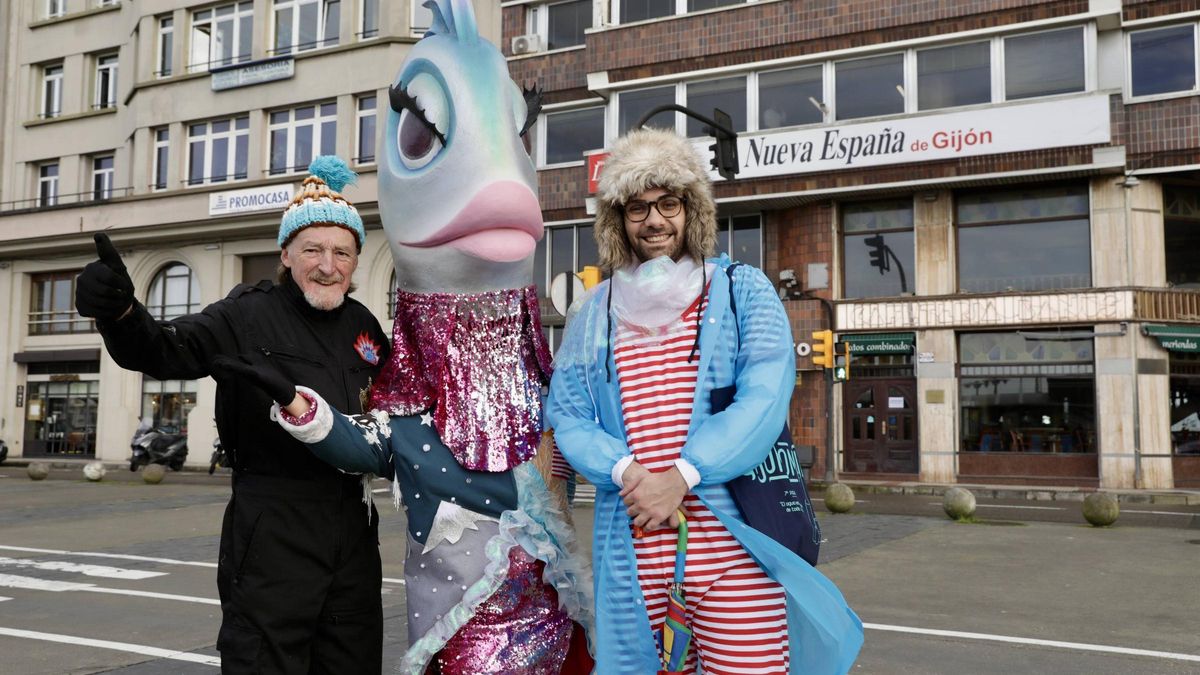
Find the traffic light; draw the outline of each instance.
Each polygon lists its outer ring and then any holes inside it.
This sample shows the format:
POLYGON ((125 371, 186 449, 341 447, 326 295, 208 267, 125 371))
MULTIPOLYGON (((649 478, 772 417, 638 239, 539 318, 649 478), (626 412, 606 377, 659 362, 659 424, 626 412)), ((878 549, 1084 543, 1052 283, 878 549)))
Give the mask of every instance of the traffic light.
MULTIPOLYGON (((716 143, 710 145, 709 149, 713 155, 710 161, 711 168, 726 180, 733 180, 739 169, 736 132, 730 134, 710 126, 705 128, 716 138, 716 143)), ((733 124, 730 116, 719 109, 714 109, 714 120, 726 129, 733 130, 733 124)))
POLYGON ((585 267, 576 275, 583 284, 585 290, 589 290, 601 282, 601 271, 599 267, 590 265, 585 267))
POLYGON ((841 345, 843 354, 835 357, 836 364, 833 369, 833 380, 836 382, 844 382, 850 380, 850 369, 851 358, 850 343, 844 341, 841 345))
POLYGON ((812 331, 812 357, 814 365, 823 368, 829 369, 835 367, 835 352, 833 335, 832 330, 812 331))
POLYGON ((890 269, 890 261, 887 254, 887 249, 883 235, 879 234, 866 238, 863 242, 871 249, 869 252, 870 262, 870 266, 878 268, 882 274, 890 269))

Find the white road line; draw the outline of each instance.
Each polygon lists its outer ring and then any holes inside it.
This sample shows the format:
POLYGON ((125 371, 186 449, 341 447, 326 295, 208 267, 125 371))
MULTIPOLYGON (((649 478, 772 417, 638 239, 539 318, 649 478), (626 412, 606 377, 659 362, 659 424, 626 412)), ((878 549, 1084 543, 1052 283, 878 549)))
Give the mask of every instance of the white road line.
POLYGON ((1123 514, 1137 513, 1144 514, 1167 515, 1187 516, 1190 517, 1200 516, 1200 513, 1179 512, 1159 511, 1150 511, 1131 509, 1125 509, 1120 512, 1123 514))
POLYGON ((92 565, 61 561, 45 561, 11 558, 0 556, 0 566, 5 566, 77 573, 87 576, 127 580, 139 580, 161 576, 165 576, 168 573, 137 570, 132 570, 99 565, 92 565))
POLYGON ((82 590, 94 586, 93 584, 79 583, 42 579, 5 574, 0 574, 0 587, 58 592, 82 590))
MULTIPOLYGON (((855 504, 860 504, 871 503, 870 500, 856 499, 855 500, 855 504)), ((822 498, 811 498, 811 501, 816 502, 823 502, 826 501, 822 498)))
POLYGON ((143 655, 220 667, 220 656, 210 656, 135 644, 93 639, 87 638, 0 627, 0 635, 37 640, 135 653, 143 655))
MULTIPOLYGON (((977 504, 977 508, 994 508, 1009 509, 1032 510, 1046 510, 1057 511, 1066 510, 1065 507, 1028 506, 1026 505, 1009 505, 987 504, 977 504)), ((942 506, 942 502, 928 502, 926 504, 942 506)))
POLYGON ((191 596, 125 589, 108 588, 93 586, 87 588, 73 589, 67 589, 101 593, 159 599, 171 600, 219 606, 221 602, 217 599, 191 596))
POLYGON ((0 602, 7 601, 11 600, 11 598, 2 596, 0 596, 0 602))
POLYGON ((1200 655, 1158 651, 1101 645, 1017 637, 967 632, 909 627, 868 623, 863 623, 864 628, 875 630, 945 637, 980 640, 1051 647, 1084 651, 1089 651, 1148 657, 1195 662, 1200 662, 1200 655))
POLYGON ((0 550, 5 550, 49 554, 89 557, 94 557, 153 562, 165 564, 196 566, 210 568, 216 568, 218 564, 206 562, 177 560, 178 559, 161 558, 124 554, 70 551, 0 545, 0 550))

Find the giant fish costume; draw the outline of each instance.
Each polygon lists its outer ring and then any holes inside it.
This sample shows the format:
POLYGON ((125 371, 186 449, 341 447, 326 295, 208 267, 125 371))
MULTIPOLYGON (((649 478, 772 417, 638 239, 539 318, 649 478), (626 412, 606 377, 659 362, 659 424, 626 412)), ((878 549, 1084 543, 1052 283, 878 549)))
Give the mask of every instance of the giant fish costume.
POLYGON ((280 415, 280 423, 325 460, 348 472, 393 476, 393 493, 408 515, 408 552, 405 564, 410 647, 398 669, 401 673, 523 674, 591 671, 586 635, 592 624, 591 578, 573 550, 573 533, 551 501, 545 482, 533 463, 542 433, 542 395, 550 374, 549 354, 540 327, 536 291, 530 284, 534 249, 543 232, 534 168, 521 139, 538 110, 510 78, 501 52, 478 35, 470 0, 428 0, 434 18, 428 34, 415 45, 392 84, 380 156, 379 207, 393 255, 399 287, 391 356, 371 392, 371 414, 349 417, 338 414, 311 392, 299 387, 316 407, 302 420, 280 415))

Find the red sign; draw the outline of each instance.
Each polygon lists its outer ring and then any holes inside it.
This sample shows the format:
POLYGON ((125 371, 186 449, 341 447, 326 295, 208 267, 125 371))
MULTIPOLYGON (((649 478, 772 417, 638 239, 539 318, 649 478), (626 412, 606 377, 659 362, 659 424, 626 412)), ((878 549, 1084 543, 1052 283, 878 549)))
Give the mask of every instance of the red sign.
POLYGON ((599 177, 606 159, 610 155, 607 153, 592 154, 587 156, 588 184, 588 195, 594 195, 598 190, 598 185, 599 177))

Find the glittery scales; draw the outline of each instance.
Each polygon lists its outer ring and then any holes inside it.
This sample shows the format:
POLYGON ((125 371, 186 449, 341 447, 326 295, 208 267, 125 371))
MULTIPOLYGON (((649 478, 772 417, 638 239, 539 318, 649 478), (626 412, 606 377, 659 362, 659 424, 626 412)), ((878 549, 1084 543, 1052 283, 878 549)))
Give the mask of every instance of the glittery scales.
POLYGON ((371 407, 397 415, 412 415, 432 408, 438 434, 460 464, 467 469, 494 472, 505 471, 530 459, 537 452, 541 431, 541 388, 550 381, 550 354, 540 327, 540 316, 535 286, 475 294, 419 294, 397 291, 392 354, 371 394, 371 407))

